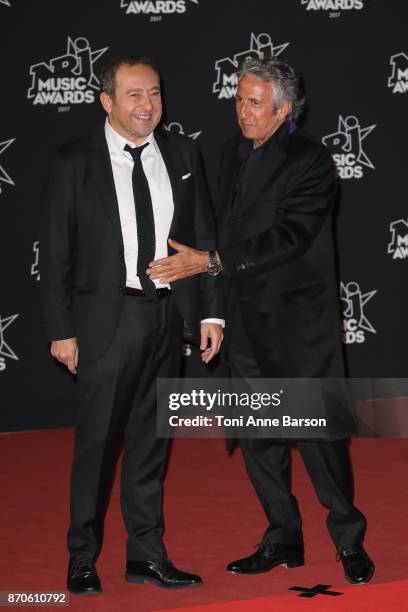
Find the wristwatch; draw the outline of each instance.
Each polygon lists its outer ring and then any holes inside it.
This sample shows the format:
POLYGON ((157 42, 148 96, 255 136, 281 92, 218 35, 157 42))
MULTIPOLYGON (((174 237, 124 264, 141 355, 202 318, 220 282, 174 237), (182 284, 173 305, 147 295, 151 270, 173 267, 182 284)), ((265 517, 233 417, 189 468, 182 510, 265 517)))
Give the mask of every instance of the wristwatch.
POLYGON ((217 257, 216 251, 212 250, 213 251, 209 251, 209 261, 207 270, 209 275, 213 276, 217 276, 222 270, 222 265, 218 262, 217 257))

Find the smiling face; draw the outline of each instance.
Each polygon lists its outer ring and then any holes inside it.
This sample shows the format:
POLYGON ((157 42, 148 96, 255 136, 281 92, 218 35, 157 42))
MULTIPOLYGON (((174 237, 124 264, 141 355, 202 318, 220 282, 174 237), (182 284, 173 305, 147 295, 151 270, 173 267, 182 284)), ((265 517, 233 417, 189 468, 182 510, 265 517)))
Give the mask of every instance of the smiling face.
POLYGON ((265 141, 269 139, 278 128, 283 124, 290 109, 290 102, 284 102, 279 109, 275 109, 272 84, 271 82, 266 82, 251 74, 247 74, 239 80, 236 97, 236 108, 237 120, 243 134, 247 138, 253 140, 254 148, 261 146, 265 141))
POLYGON ((138 145, 142 144, 159 123, 162 113, 162 106, 159 77, 153 69, 146 65, 140 64, 133 65, 123 64, 118 69, 116 73, 116 82, 115 95, 113 99, 103 91, 100 96, 101 102, 108 115, 110 124, 121 136, 138 145))

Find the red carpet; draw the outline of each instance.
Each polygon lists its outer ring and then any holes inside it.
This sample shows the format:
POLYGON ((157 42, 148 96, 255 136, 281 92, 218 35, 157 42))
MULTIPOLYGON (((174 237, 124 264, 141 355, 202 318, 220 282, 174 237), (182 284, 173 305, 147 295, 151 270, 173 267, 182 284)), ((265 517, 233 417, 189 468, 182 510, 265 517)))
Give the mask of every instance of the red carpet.
MULTIPOLYGON (((103 596, 71 599, 70 608, 74 610, 101 611, 135 609, 141 612, 182 609, 186 612, 262 612, 266 610, 328 610, 361 611, 408 610, 408 526, 406 519, 408 504, 408 439, 354 440, 351 447, 357 488, 356 502, 366 514, 369 522, 366 546, 378 566, 371 585, 352 587, 345 581, 340 564, 335 562, 335 552, 325 528, 326 511, 318 503, 297 452, 293 453, 293 486, 302 510, 306 548, 306 566, 290 570, 279 567, 268 573, 255 576, 227 575, 224 570, 228 561, 253 551, 265 528, 265 519, 246 476, 239 451, 231 459, 225 453, 222 440, 202 440, 177 440, 174 446, 166 482, 165 512, 167 521, 166 542, 171 560, 181 568, 200 573, 205 582, 204 587, 169 593, 152 585, 133 585, 123 582, 125 534, 119 508, 118 489, 116 483, 107 517, 105 543, 98 567, 104 588, 103 596), (292 586, 312 587, 317 583, 331 585, 331 590, 343 592, 341 596, 318 595, 312 599, 300 598, 297 592, 287 590, 292 586)), ((64 590, 67 558, 65 540, 68 512, 68 480, 73 437, 72 430, 49 430, 45 431, 0 435, 0 445, 2 506, 0 521, 1 564, 0 569, 0 591, 64 590)))
POLYGON ((309 610, 321 612, 330 610, 353 610, 364 612, 398 610, 402 611, 407 610, 408 582, 403 581, 392 583, 367 585, 357 593, 355 587, 342 589, 343 597, 331 597, 328 604, 327 598, 317 599, 304 599, 300 601, 295 597, 286 595, 282 596, 256 598, 251 600, 237 600, 229 602, 179 608, 166 608, 158 612, 175 612, 181 610, 185 612, 243 612, 254 611, 258 612, 281 611, 305 611, 309 610))

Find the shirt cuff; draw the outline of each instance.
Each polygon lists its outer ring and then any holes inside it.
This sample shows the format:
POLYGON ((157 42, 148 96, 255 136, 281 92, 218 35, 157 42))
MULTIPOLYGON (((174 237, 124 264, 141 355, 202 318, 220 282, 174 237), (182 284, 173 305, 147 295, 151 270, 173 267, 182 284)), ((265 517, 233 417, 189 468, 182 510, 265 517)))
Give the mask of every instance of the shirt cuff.
POLYGON ((217 318, 208 318, 200 321, 202 322, 200 323, 214 323, 222 325, 223 329, 225 326, 225 320, 217 318))

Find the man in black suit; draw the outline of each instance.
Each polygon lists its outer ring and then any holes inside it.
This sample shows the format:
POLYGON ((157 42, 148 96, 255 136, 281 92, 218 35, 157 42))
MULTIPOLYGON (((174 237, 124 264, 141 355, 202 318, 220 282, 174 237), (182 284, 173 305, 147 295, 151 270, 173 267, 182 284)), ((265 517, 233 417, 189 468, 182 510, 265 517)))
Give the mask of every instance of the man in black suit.
POLYGON ((96 593, 102 590, 95 566, 102 542, 103 520, 107 504, 119 438, 124 437, 121 489, 121 505, 128 534, 126 580, 138 583, 149 581, 169 589, 201 584, 201 577, 176 569, 169 560, 163 543, 162 480, 168 449, 168 440, 156 438, 156 378, 178 376, 184 319, 200 343, 203 361, 207 364, 219 350, 222 339, 222 305, 216 276, 205 273, 201 277, 187 278, 171 285, 150 280, 145 272, 149 261, 174 251, 166 246, 170 237, 208 251, 215 248, 213 217, 196 144, 188 138, 155 129, 160 122, 162 109, 159 74, 151 59, 142 57, 125 57, 114 61, 103 70, 101 78, 101 102, 107 114, 106 125, 90 137, 60 147, 48 187, 41 243, 41 272, 47 337, 51 342, 51 354, 77 375, 80 397, 80 410, 77 421, 71 483, 71 520, 68 536, 69 553, 68 588, 72 593, 96 593))
MULTIPOLYGON (((274 58, 261 60, 247 60, 240 71, 236 100, 237 119, 241 132, 226 146, 221 165, 218 216, 219 251, 228 298, 227 317, 230 323, 226 342, 231 373, 234 378, 340 378, 344 376, 340 335, 340 319, 332 231, 332 215, 336 193, 336 177, 331 157, 324 146, 314 142, 300 132, 293 123, 301 112, 304 102, 300 78, 287 62, 274 58)), ((287 441, 259 438, 239 440, 248 472, 269 521, 262 544, 254 554, 229 564, 227 570, 233 573, 264 573, 280 563, 292 567, 303 565, 304 558, 301 522, 296 500, 290 490, 290 455, 287 441)), ((346 439, 299 440, 297 444, 320 501, 329 508, 327 525, 348 579, 352 583, 369 582, 375 568, 362 543, 366 526, 366 519, 353 503, 352 473, 346 439)), ((151 278, 176 279, 180 270, 192 269, 196 254, 176 245, 179 253, 151 265, 151 278)))

